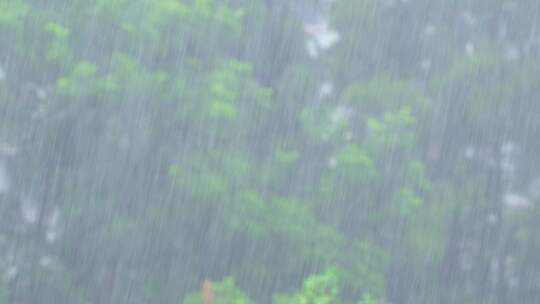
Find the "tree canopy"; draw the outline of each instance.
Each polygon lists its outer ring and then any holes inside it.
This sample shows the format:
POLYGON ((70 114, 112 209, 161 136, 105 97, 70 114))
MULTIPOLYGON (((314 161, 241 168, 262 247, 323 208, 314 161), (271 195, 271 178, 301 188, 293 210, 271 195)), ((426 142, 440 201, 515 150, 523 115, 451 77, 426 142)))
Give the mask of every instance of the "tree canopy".
POLYGON ((0 303, 115 304, 126 303, 243 304, 257 303, 292 304, 538 303, 540 299, 539 215, 540 189, 540 60, 539 3, 531 0, 416 0, 317 0, 0 0, 0 303))

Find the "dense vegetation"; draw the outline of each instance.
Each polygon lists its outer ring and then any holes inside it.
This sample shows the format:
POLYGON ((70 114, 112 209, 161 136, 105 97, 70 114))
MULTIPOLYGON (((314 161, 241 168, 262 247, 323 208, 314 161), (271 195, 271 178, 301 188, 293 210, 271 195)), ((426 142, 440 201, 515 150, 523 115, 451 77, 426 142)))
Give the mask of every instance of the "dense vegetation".
POLYGON ((540 103, 540 54, 539 3, 534 0, 336 0, 332 6, 316 0, 0 0, 0 304, 67 303, 303 304, 540 303, 540 103), (328 21, 336 43, 314 50, 313 27, 317 18, 328 21))

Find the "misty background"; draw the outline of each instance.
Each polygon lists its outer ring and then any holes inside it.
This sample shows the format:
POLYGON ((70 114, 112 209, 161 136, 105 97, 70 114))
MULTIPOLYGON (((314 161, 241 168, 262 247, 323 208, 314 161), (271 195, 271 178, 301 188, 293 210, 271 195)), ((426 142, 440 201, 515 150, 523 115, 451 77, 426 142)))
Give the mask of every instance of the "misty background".
POLYGON ((0 304, 271 304, 540 304, 540 2, 536 0, 27 0, 0 0, 0 304))

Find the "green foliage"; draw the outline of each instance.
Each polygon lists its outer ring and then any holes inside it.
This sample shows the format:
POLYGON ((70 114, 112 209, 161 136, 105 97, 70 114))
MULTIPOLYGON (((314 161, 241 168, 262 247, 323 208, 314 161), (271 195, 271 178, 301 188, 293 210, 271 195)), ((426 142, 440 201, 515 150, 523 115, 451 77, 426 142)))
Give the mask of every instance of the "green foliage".
POLYGON ((4 2, 0 4, 0 23, 4 27, 11 27, 20 24, 21 20, 23 20, 24 16, 28 11, 28 6, 22 1, 10 1, 8 2, 4 2))
POLYGON ((359 304, 377 304, 376 300, 368 293, 367 293, 365 294, 364 294, 358 303, 359 304))
POLYGON ((433 0, 403 1, 339 0, 326 10, 314 6, 317 1, 209 0, 50 0, 46 1, 0 0, 0 55, 1 171, 6 165, 11 192, 0 193, 0 303, 167 303, 206 304, 196 286, 210 278, 225 278, 212 284, 213 304, 284 303, 300 304, 451 303, 538 303, 538 206, 509 207, 508 198, 524 197, 524 204, 538 199, 533 182, 538 175, 539 119, 536 1, 453 1, 433 0), (330 28, 339 31, 339 42, 313 59, 305 52, 306 42, 312 41, 303 24, 312 8, 328 18, 330 28), (39 205, 37 220, 24 220, 22 208, 39 205))
POLYGON ((310 276, 304 281, 302 290, 296 294, 288 296, 284 295, 279 295, 275 297, 273 303, 278 304, 283 304, 287 303, 296 304, 336 304, 341 303, 339 300, 339 274, 337 268, 328 268, 325 272, 318 275, 314 275, 310 276))
MULTIPOLYGON (((217 304, 248 304, 253 303, 236 285, 234 279, 231 277, 227 277, 219 282, 212 283, 211 288, 213 295, 214 300, 211 302, 217 304)), ((203 296, 204 291, 202 292, 198 292, 187 296, 182 303, 185 304, 204 304, 203 300, 204 294, 203 296)))
POLYGON ((381 76, 366 82, 353 84, 344 91, 343 96, 344 102, 356 106, 362 113, 366 112, 373 115, 382 116, 385 112, 398 110, 405 105, 410 106, 415 113, 422 113, 428 110, 430 106, 429 100, 423 94, 420 88, 412 82, 393 80, 387 76, 381 76))
POLYGON ((52 22, 45 24, 45 31, 51 35, 51 44, 49 49, 47 53, 46 59, 68 65, 69 66, 70 61, 73 56, 71 49, 69 46, 69 31, 70 30, 57 23, 52 22))

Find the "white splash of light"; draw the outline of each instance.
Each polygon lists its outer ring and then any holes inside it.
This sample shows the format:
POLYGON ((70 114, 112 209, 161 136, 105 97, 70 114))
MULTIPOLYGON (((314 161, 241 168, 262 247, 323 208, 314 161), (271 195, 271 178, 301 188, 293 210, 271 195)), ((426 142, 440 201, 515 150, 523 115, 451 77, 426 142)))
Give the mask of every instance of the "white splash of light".
POLYGON ((3 68, 2 67, 1 65, 0 67, 0 81, 4 80, 6 78, 6 74, 3 68))
POLYGON ((324 82, 320 87, 320 97, 326 97, 332 94, 333 92, 333 86, 331 82, 324 82))
POLYGON ((334 44, 338 42, 340 38, 339 34, 335 31, 327 31, 317 36, 317 41, 320 47, 324 50, 331 48, 334 44))
POLYGON ((327 21, 322 21, 315 24, 307 24, 304 26, 304 30, 308 35, 312 37, 314 41, 320 49, 325 50, 330 48, 334 45, 340 40, 340 36, 338 32, 330 28, 327 21))
POLYGON ((520 194, 514 193, 506 193, 504 196, 504 204, 508 207, 514 209, 528 208, 531 204, 530 200, 526 197, 520 194))

